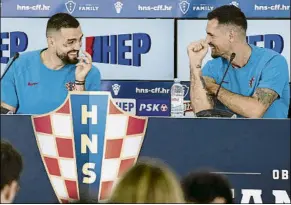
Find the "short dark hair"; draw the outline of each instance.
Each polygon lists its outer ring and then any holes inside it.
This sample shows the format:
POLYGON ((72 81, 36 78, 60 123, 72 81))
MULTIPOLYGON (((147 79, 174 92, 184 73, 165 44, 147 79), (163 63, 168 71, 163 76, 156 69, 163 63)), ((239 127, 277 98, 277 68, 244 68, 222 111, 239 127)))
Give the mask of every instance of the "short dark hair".
POLYGON ((58 13, 54 15, 48 20, 46 31, 47 36, 48 35, 48 31, 52 29, 56 30, 57 31, 61 29, 62 28, 78 28, 80 24, 78 20, 74 17, 66 13, 58 13))
POLYGON ((225 199, 227 204, 233 203, 233 201, 231 187, 227 179, 222 175, 205 171, 198 171, 200 172, 195 172, 191 173, 184 178, 182 179, 181 184, 184 194, 185 200, 188 202, 205 203, 209 203, 213 201, 216 197, 220 197, 225 199))
POLYGON ((5 186, 10 184, 14 180, 18 181, 23 168, 23 164, 21 155, 18 152, 10 143, 1 140, 1 185, 0 190, 2 190, 5 186))
POLYGON ((208 13, 207 18, 208 20, 217 19, 220 25, 221 24, 232 24, 241 27, 245 32, 247 29, 247 20, 245 15, 241 10, 241 9, 233 5, 225 5, 220 7, 219 7, 208 13))

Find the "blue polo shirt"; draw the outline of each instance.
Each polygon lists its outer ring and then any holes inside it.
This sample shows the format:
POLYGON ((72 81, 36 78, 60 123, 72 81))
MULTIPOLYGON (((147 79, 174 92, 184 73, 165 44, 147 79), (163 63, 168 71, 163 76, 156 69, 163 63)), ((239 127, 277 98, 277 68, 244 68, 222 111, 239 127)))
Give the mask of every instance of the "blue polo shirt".
MULTIPOLYGON (((231 66, 230 67, 222 85, 222 87, 234 93, 245 96, 252 96, 257 88, 267 88, 276 92, 279 96, 264 114, 263 118, 287 118, 290 100, 289 74, 287 61, 282 55, 270 49, 262 48, 252 45, 250 45, 252 49, 250 58, 247 64, 243 67, 238 69, 231 66)), ((202 70, 203 76, 207 76, 214 79, 218 85, 221 81, 221 80, 229 62, 225 59, 221 57, 208 61, 202 70)), ((227 109, 225 105, 223 109, 227 109)))
MULTIPOLYGON (((72 64, 66 65, 59 70, 53 70, 46 67, 42 62, 40 54, 42 50, 35 51, 31 51, 20 55, 14 62, 4 76, 1 82, 1 101, 9 105, 17 108, 17 114, 42 114, 47 113, 56 109, 63 103, 67 96, 68 92, 67 86, 75 82, 75 72, 76 66, 72 64)), ((99 91, 100 87, 101 79, 99 70, 93 66, 86 78, 85 87, 87 91, 99 91)))

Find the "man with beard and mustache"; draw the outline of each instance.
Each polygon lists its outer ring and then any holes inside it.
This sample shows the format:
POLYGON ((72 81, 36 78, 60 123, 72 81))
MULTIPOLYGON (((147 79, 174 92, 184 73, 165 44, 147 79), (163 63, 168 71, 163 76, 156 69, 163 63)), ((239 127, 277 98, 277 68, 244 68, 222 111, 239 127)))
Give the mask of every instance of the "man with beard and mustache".
POLYGON ((59 107, 64 101, 69 91, 98 91, 100 88, 100 73, 98 69, 92 65, 92 59, 89 53, 80 50, 82 45, 82 40, 83 34, 79 23, 77 19, 70 15, 65 13, 59 13, 52 16, 48 21, 46 30, 46 34, 48 47, 44 49, 27 52, 21 55, 14 62, 4 76, 1 83, 1 113, 5 113, 10 112, 20 114, 41 114, 49 112, 59 107), (84 54, 82 56, 78 55, 80 51, 84 54))
POLYGON ((223 82, 217 98, 225 109, 236 114, 240 117, 255 118, 287 118, 290 99, 289 74, 287 61, 282 55, 270 49, 262 48, 247 43, 246 39, 247 21, 243 12, 237 7, 230 5, 226 5, 215 9, 208 14, 208 21, 206 30, 207 38, 193 43, 188 46, 188 53, 190 64, 190 68, 191 90, 190 94, 191 98, 191 104, 195 113, 199 115, 206 110, 210 110, 214 108, 213 96, 215 96, 225 71, 229 63, 232 53, 236 54, 234 59, 223 82), (208 51, 209 45, 211 48, 211 54, 214 59, 207 62, 205 66, 201 69, 202 62, 208 51))

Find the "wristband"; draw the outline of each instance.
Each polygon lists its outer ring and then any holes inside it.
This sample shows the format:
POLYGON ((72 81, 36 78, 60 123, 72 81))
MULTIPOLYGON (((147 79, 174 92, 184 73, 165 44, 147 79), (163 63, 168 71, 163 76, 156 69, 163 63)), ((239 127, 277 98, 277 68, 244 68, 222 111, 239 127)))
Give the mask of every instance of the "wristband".
POLYGON ((75 84, 78 85, 85 85, 85 81, 83 81, 75 80, 75 84))
POLYGON ((85 81, 84 83, 76 82, 75 81, 75 85, 85 85, 85 81))
POLYGON ((84 83, 85 83, 85 79, 84 81, 75 80, 75 82, 84 83))

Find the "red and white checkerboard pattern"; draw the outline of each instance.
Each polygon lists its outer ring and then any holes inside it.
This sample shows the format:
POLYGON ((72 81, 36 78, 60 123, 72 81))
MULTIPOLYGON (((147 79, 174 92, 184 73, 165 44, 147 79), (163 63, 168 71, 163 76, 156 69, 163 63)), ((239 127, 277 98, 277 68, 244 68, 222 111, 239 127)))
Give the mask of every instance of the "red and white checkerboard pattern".
MULTIPOLYGON (((61 203, 67 203, 72 201, 79 200, 78 180, 74 139, 72 116, 70 104, 70 94, 61 108, 45 115, 37 116, 32 117, 33 124, 39 150, 51 183, 54 190, 58 198, 61 203)), ((120 109, 114 102, 110 94, 108 94, 109 112, 107 115, 103 157, 101 171, 99 194, 98 199, 103 200, 107 199, 112 189, 113 185, 124 172, 134 165, 138 157, 143 141, 147 125, 147 117, 141 117, 131 116, 120 109)))
POLYGON ((127 170, 134 165, 138 157, 143 141, 147 125, 147 117, 141 117, 131 116, 127 114, 115 105, 112 98, 110 98, 109 112, 107 116, 105 136, 104 145, 104 151, 102 163, 101 175, 100 184, 99 195, 98 199, 101 201, 107 199, 111 192, 113 186, 117 181, 120 176, 127 170))
POLYGON ((79 200, 78 180, 75 150, 72 118, 70 110, 70 101, 68 97, 66 101, 60 109, 46 115, 32 117, 35 134, 40 153, 47 172, 51 183, 57 197, 61 203, 68 203, 72 201, 79 200))

